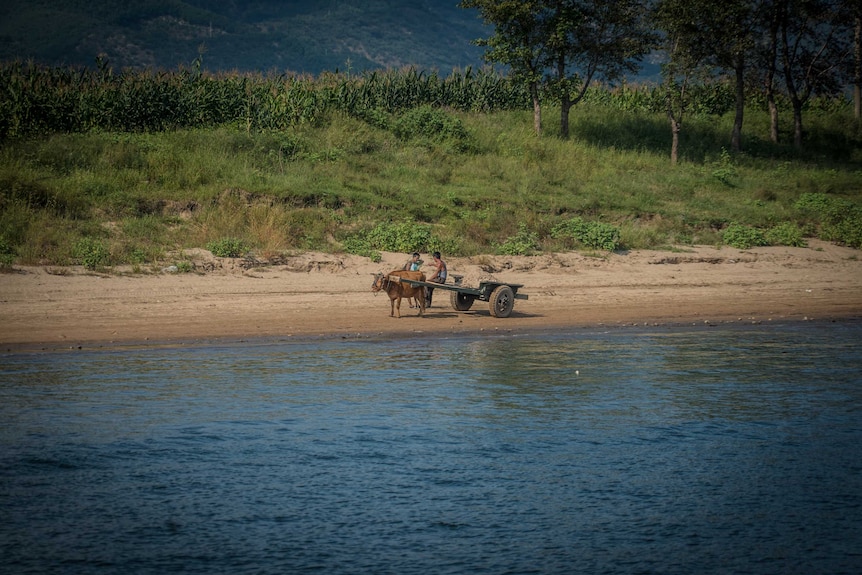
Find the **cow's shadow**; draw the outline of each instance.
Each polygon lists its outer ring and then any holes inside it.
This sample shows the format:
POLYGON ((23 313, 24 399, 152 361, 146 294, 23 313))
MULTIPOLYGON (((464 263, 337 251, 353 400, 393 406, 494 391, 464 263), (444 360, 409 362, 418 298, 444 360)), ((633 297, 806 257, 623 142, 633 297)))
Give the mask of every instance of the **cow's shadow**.
MULTIPOLYGON (((475 309, 476 310, 461 311, 441 309, 435 309, 426 309, 424 317, 433 318, 477 317, 493 317, 489 310, 475 309)), ((540 314, 525 313, 513 310, 507 318, 500 318, 498 319, 521 318, 532 318, 545 317, 540 314)))

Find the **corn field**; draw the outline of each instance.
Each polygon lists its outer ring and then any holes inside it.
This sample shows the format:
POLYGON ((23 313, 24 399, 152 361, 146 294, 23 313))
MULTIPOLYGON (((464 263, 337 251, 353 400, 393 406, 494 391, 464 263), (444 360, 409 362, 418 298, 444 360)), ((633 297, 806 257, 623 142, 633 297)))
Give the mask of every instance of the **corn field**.
MULTIPOLYGON (((125 70, 117 73, 102 63, 95 69, 55 68, 17 61, 0 65, 0 139, 39 134, 85 132, 95 130, 118 132, 154 132, 191 127, 239 126, 249 130, 280 130, 297 125, 316 122, 330 112, 339 111, 378 125, 384 124, 388 115, 427 105, 463 111, 491 112, 509 110, 528 110, 532 107, 525 87, 491 69, 453 71, 447 78, 409 68, 399 70, 371 71, 358 75, 325 72, 320 77, 202 72, 199 61, 191 68, 170 72, 125 70)), ((598 84, 590 87, 583 102, 626 112, 664 113, 667 99, 666 89, 659 85, 626 85, 611 87, 598 84)), ((734 89, 730 83, 720 81, 692 87, 690 113, 722 115, 734 109, 734 89)), ((833 98, 811 99, 808 108, 829 111, 846 103, 833 98)), ((751 92, 746 103, 760 109, 767 109, 762 94, 751 92)), ((543 96, 551 103, 550 93, 543 96)))
POLYGON ((423 105, 431 105, 467 111, 490 111, 525 108, 528 102, 525 92, 506 78, 490 70, 454 72, 445 78, 411 69, 397 71, 369 72, 358 76, 330 73, 317 78, 230 73, 209 74, 195 68, 170 72, 148 71, 124 71, 118 74, 102 66, 98 70, 43 67, 30 63, 12 62, 0 66, 0 138, 49 133, 68 133, 98 130, 125 132, 161 131, 189 127, 236 125, 250 129, 278 129, 319 120, 331 111, 341 111, 356 117, 368 119, 381 112, 390 114, 423 105))
MULTIPOLYGON (((668 90, 666 86, 646 84, 623 84, 614 88, 595 83, 587 91, 583 102, 627 112, 634 112, 664 114, 667 108, 668 90)), ((688 113, 701 116, 708 115, 722 115, 732 112, 735 107, 735 86, 731 82, 719 79, 713 82, 689 86, 688 113)), ((806 104, 803 110, 833 113, 846 109, 850 104, 848 100, 840 95, 835 97, 823 95, 812 97, 806 104)), ((753 110, 768 111, 765 93, 760 90, 747 90, 745 106, 753 110)), ((786 95, 776 94, 776 104, 779 109, 789 111, 792 107, 786 95)))

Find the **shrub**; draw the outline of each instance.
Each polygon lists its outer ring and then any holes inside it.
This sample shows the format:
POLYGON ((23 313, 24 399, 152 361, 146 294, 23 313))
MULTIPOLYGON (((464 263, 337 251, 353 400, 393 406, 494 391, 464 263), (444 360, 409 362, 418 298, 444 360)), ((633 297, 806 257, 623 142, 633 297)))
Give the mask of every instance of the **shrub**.
POLYGON ((728 245, 740 249, 747 249, 752 247, 769 245, 765 235, 762 231, 752 227, 739 224, 731 224, 725 230, 722 237, 723 242, 728 245))
POLYGON ((7 271, 11 270, 14 259, 14 248, 9 243, 5 237, 0 236, 0 271, 7 271))
POLYGON ((467 151, 472 147, 470 135, 461 121, 442 110, 428 105, 423 105, 407 111, 394 122, 393 131, 398 138, 405 141, 423 139, 437 143, 450 142, 457 151, 467 151))
POLYGON ((854 213, 849 214, 844 218, 833 224, 824 225, 822 228, 822 237, 827 240, 832 241, 855 248, 862 248, 862 211, 857 209, 854 213))
POLYGON ((438 251, 443 254, 456 255, 463 254, 464 250, 464 242, 462 238, 443 238, 433 235, 432 235, 429 241, 427 251, 429 254, 438 251))
POLYGON ((588 248, 612 251, 619 249, 620 235, 620 229, 613 225, 601 222, 589 221, 576 217, 562 222, 553 227, 551 231, 551 237, 555 239, 571 240, 588 248))
POLYGON ((402 252, 427 251, 428 246, 431 239, 431 231, 428 226, 407 221, 398 223, 380 223, 367 233, 368 244, 375 249, 385 251, 402 252))
POLYGON ((733 164, 733 160, 729 152, 724 148, 722 148, 719 160, 715 164, 715 168, 712 173, 712 176, 727 186, 733 186, 732 180, 737 174, 735 166, 733 164))
POLYGON ((372 248, 368 241, 367 235, 363 234, 356 234, 358 235, 351 236, 343 240, 342 245, 345 252, 352 254, 370 258, 375 263, 380 262, 382 259, 380 252, 372 248))
POLYGON ((794 207, 810 218, 814 219, 819 226, 822 239, 847 245, 856 248, 862 247, 862 208, 856 204, 843 198, 831 197, 821 193, 806 193, 799 197, 794 207))
POLYGON ((820 193, 803 193, 793 206, 798 210, 817 216, 823 216, 827 214, 834 202, 824 194, 820 193))
POLYGON ((206 248, 216 256, 219 257, 239 257, 245 254, 247 250, 247 248, 242 240, 235 238, 223 238, 223 239, 211 242, 206 245, 206 248))
POLYGON ((803 237, 803 233, 801 229, 797 224, 790 222, 784 222, 768 230, 764 236, 769 245, 778 245, 798 247, 803 247, 807 245, 803 237))
POLYGON ((86 237, 79 240, 75 245, 73 249, 73 257, 82 265, 87 269, 94 270, 98 268, 109 264, 110 260, 110 254, 109 250, 102 241, 90 237, 86 237))
POLYGON ((386 112, 378 108, 370 108, 358 112, 357 116, 364 120, 369 124, 376 127, 387 130, 391 128, 391 118, 386 112))
POLYGON ((530 255, 540 250, 538 233, 529 231, 526 224, 521 223, 517 234, 506 239, 499 247, 499 252, 504 255, 530 255))
POLYGON ((375 262, 381 259, 380 251, 385 251, 409 253, 416 251, 429 252, 437 249, 442 251, 442 246, 450 245, 432 236, 430 226, 419 224, 408 221, 396 223, 378 223, 374 228, 357 232, 342 240, 343 249, 348 253, 369 257, 375 262))

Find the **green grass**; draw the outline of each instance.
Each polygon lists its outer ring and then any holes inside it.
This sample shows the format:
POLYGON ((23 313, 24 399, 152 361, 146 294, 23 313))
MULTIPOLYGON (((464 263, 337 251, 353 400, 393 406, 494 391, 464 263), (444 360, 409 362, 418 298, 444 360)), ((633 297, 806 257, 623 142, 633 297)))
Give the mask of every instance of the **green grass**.
POLYGON ((556 110, 545 108, 545 136, 535 136, 529 112, 463 113, 434 111, 430 120, 442 120, 442 135, 412 137, 403 127, 427 120, 414 114, 390 131, 333 111, 320 121, 281 131, 247 131, 238 127, 178 130, 156 133, 83 133, 6 140, 0 150, 0 232, 5 260, 26 264, 139 265, 161 261, 167 252, 234 242, 265 256, 291 250, 353 251, 371 256, 381 249, 441 250, 452 255, 515 253, 596 248, 553 230, 575 219, 602 236, 601 244, 621 249, 658 248, 696 244, 729 245, 724 232, 730 228, 738 245, 740 231, 776 242, 801 244, 800 233, 860 247, 860 219, 840 220, 841 213, 858 213, 862 198, 862 137, 848 111, 810 114, 806 152, 767 142, 765 113, 747 112, 744 154, 731 154, 725 149, 732 117, 693 116, 684 128, 681 164, 671 168, 669 158, 670 132, 661 114, 629 113, 592 104, 573 109, 571 140, 556 138, 556 110), (795 203, 807 193, 841 209, 802 210, 795 203), (616 229, 619 241, 606 240, 616 229))

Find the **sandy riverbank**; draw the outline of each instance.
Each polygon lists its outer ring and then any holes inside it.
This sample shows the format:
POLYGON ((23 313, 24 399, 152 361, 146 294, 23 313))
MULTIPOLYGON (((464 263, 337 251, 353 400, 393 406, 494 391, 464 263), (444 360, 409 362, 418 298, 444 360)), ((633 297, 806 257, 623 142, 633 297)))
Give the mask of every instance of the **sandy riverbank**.
POLYGON ((0 278, 0 346, 3 350, 76 348, 115 345, 223 341, 239 341, 251 338, 375 337, 396 335, 510 333, 523 331, 598 326, 701 324, 733 322, 802 321, 862 317, 862 258, 859 251, 813 240, 807 248, 768 247, 743 250, 700 246, 673 251, 640 251, 596 257, 572 253, 525 257, 489 256, 447 259, 451 273, 463 274, 467 286, 489 278, 522 285, 528 300, 518 300, 510 318, 492 318, 486 302, 476 302, 470 312, 456 312, 449 304, 449 291, 436 291, 434 305, 423 319, 403 303, 401 319, 390 318, 388 298, 370 291, 372 273, 398 268, 408 256, 389 253, 379 265, 357 256, 304 253, 267 265, 250 266, 247 262, 212 258, 207 251, 195 254, 196 272, 134 274, 115 269, 113 274, 92 274, 81 268, 18 267, 0 278))

